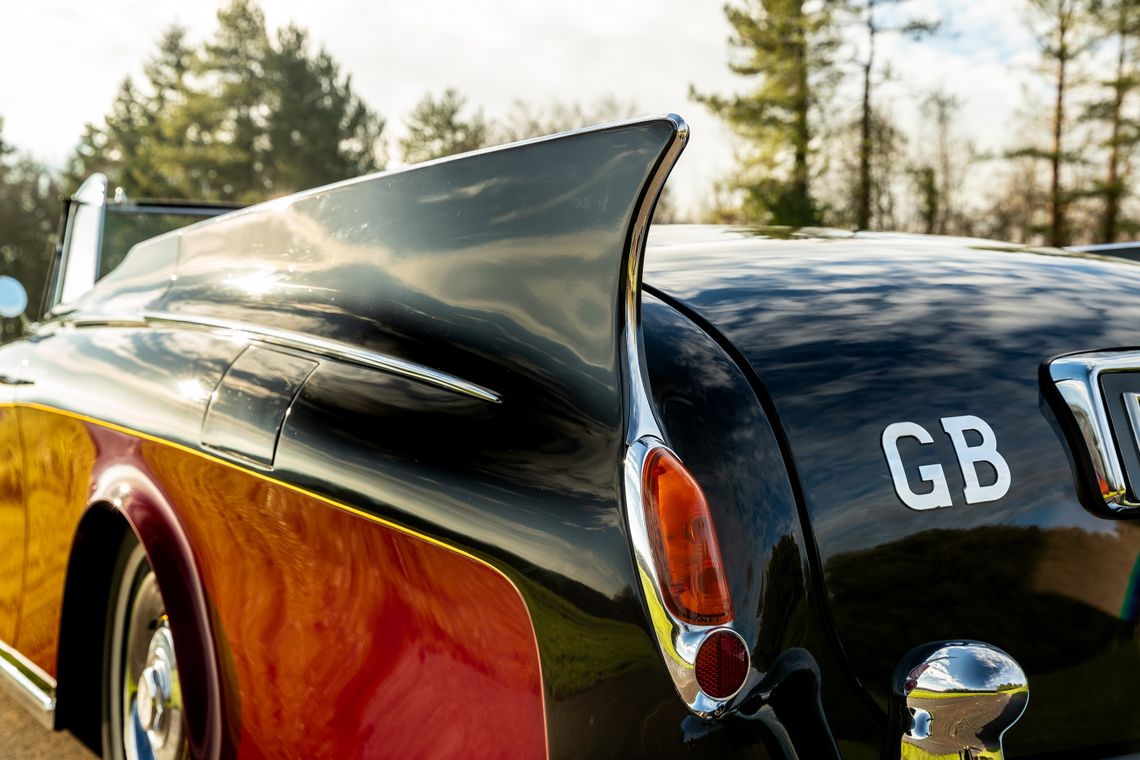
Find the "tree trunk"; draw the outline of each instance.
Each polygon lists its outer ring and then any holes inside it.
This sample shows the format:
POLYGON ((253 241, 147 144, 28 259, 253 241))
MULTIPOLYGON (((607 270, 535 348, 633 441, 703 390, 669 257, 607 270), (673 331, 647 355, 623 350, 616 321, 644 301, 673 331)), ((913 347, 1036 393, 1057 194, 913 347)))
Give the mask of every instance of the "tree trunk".
POLYGON ((804 214, 801 223, 816 224, 811 197, 808 158, 811 137, 809 117, 810 113, 810 92, 808 76, 808 51, 805 43, 796 47, 797 60, 797 91, 795 101, 795 123, 793 177, 794 191, 798 197, 798 202, 804 214))
POLYGON ((1069 55, 1066 45, 1069 19, 1066 9, 1062 8, 1059 19, 1058 32, 1057 74, 1053 123, 1053 143, 1050 157, 1051 169, 1050 208, 1050 244, 1056 247, 1064 246, 1067 242, 1065 232, 1065 205, 1062 197, 1060 175, 1063 147, 1064 103, 1066 80, 1066 66, 1069 55))
POLYGON ((1126 50, 1127 12, 1125 3, 1121 3, 1118 10, 1118 57, 1116 71, 1115 90, 1111 116, 1111 133, 1105 191, 1105 206, 1103 224, 1103 242, 1111 243, 1116 241, 1121 189, 1119 175, 1120 145, 1120 134, 1123 105, 1126 50))
POLYGON ((871 78, 874 60, 876 30, 873 17, 874 3, 870 2, 867 9, 867 23, 869 47, 868 57, 864 66, 864 81, 862 105, 861 136, 859 152, 859 180, 856 228, 862 230, 869 229, 871 210, 871 169, 872 145, 871 78))
POLYGON ((946 235, 950 224, 951 206, 951 178, 954 170, 950 147, 950 108, 949 101, 937 104, 938 151, 939 173, 938 193, 939 205, 937 213, 937 234, 946 235))

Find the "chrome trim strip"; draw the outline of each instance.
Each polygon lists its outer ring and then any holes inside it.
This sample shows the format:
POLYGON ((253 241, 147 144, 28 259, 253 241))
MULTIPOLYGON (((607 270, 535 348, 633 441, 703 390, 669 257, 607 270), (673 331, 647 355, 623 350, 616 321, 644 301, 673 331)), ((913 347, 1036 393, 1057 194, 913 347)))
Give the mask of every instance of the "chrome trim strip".
POLYGON ((37 718, 40 723, 49 728, 54 728, 54 715, 56 703, 56 681, 50 676, 8 644, 0 640, 0 674, 5 677, 0 679, 0 683, 37 718))
POLYGON ((680 116, 669 114, 665 117, 675 126, 674 139, 665 152, 647 186, 633 221, 625 283, 625 319, 622 341, 627 380, 627 426, 623 484, 625 515, 630 531, 630 541, 650 619, 663 659, 679 695, 692 712, 704 719, 724 714, 735 696, 720 700, 712 698, 702 692, 696 680, 695 659, 701 643, 716 630, 727 630, 739 636, 731 626, 703 626, 690 624, 677 618, 667 607, 661 593, 661 583, 653 560, 643 503, 642 476, 645 460, 652 451, 666 445, 648 393, 648 383, 641 343, 641 279, 646 239, 653 209, 668 176, 689 139, 689 128, 680 116))
POLYGON ((388 372, 424 382, 492 403, 501 403, 500 395, 488 389, 455 376, 423 365, 381 353, 371 351, 338 341, 319 338, 301 333, 221 319, 163 312, 143 312, 142 316, 150 324, 167 324, 184 325, 243 334, 265 343, 302 351, 333 359, 388 372))
POLYGON ((126 328, 147 326, 147 322, 142 316, 127 314, 76 314, 72 316, 62 316, 59 320, 59 324, 64 327, 82 328, 99 327, 122 327, 126 328))
POLYGON ((628 377, 627 402, 628 414, 626 444, 630 445, 646 436, 662 437, 647 391, 647 376, 643 369, 644 364, 640 342, 641 328, 641 296, 640 287, 646 241, 652 213, 666 180, 688 141, 690 133, 688 125, 677 114, 667 114, 665 118, 673 123, 676 131, 672 144, 667 149, 650 181, 636 213, 631 234, 625 285, 625 323, 622 336, 628 377))
MULTIPOLYGON (((1140 508, 1140 501, 1130 499, 1123 465, 1115 445, 1107 406, 1099 384, 1101 374, 1109 372, 1140 371, 1140 351, 1101 352, 1060 357, 1049 363, 1049 373, 1056 387, 1074 417, 1097 477, 1103 485, 1101 491, 1107 507, 1113 511, 1124 513, 1140 508)), ((1138 435, 1137 418, 1130 412, 1134 435, 1138 435)))

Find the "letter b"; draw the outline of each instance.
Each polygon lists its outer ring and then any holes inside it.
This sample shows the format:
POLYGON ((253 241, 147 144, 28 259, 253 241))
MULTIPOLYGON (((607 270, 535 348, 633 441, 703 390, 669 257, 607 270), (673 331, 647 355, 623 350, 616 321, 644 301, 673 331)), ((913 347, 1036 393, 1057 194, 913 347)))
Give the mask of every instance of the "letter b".
POLYGON ((965 484, 964 493, 967 504, 995 501, 1005 496, 1009 490, 1011 483, 1011 474, 1007 463, 996 449, 996 437, 992 429, 984 420, 972 415, 941 418, 941 423, 944 430, 950 437, 957 456, 965 484), (988 462, 996 471, 996 482, 987 486, 980 485, 976 467, 977 462, 988 462), (967 445, 964 430, 973 430, 981 435, 982 441, 976 446, 967 445))

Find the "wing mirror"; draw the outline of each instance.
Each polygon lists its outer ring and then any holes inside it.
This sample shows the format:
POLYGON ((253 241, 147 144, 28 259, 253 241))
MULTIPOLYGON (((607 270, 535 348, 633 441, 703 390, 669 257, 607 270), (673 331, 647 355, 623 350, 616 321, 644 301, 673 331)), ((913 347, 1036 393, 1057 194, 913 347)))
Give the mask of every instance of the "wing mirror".
POLYGON ((927 644, 916 648, 903 658, 895 672, 891 697, 891 731, 886 756, 914 758, 957 757, 1002 759, 1002 734, 1023 715, 1029 695, 1025 672, 1010 655, 994 646, 979 641, 953 641, 927 644))
POLYGON ((21 283, 8 275, 0 276, 0 317, 9 318, 17 318, 23 315, 28 305, 27 293, 21 283))

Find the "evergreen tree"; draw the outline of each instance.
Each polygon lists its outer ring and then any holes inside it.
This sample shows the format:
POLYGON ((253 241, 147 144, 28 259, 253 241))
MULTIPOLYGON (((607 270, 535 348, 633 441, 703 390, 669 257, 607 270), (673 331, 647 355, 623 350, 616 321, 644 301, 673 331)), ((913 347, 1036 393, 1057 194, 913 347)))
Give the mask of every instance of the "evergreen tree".
POLYGON ((796 225, 819 224, 821 213, 812 189, 818 133, 819 106, 835 80, 835 34, 834 4, 826 0, 742 0, 743 5, 726 7, 725 12, 734 31, 729 43, 736 55, 729 69, 755 83, 750 93, 731 96, 699 94, 691 87, 692 96, 726 121, 749 145, 734 186, 744 193, 744 214, 757 222, 796 225))
POLYGON ((1102 125, 1107 134, 1104 144, 1106 150, 1104 179, 1093 192, 1103 199, 1099 236, 1103 242, 1115 242, 1123 228, 1135 232, 1136 224, 1122 218, 1122 203, 1129 193, 1131 176, 1131 158, 1140 140, 1140 122, 1135 117, 1131 108, 1134 93, 1140 84, 1140 74, 1136 69, 1140 38, 1140 0, 1093 0, 1092 11, 1096 28, 1110 40, 1115 49, 1113 75, 1100 83, 1105 94, 1087 105, 1084 119, 1102 125))
POLYGON ((309 56, 307 32, 293 24, 279 31, 276 44, 268 59, 269 89, 272 116, 268 130, 270 150, 265 159, 273 168, 276 193, 291 192, 376 170, 381 164, 376 147, 381 139, 383 124, 352 91, 350 77, 342 77, 337 63, 323 47, 315 56, 309 56))
POLYGON ((144 94, 130 78, 122 82, 102 127, 87 124, 67 172, 66 185, 73 191, 87 175, 102 170, 118 184, 151 197, 189 197, 193 195, 185 177, 189 169, 184 163, 188 153, 179 113, 189 94, 187 83, 192 53, 185 42, 185 30, 174 25, 161 38, 158 53, 143 67, 148 86, 144 94))
MULTIPOLYGON (((254 200, 274 194, 274 178, 267 170, 267 155, 272 148, 268 135, 272 110, 269 101, 270 76, 267 70, 271 47, 263 13, 254 0, 234 0, 218 11, 218 30, 195 62, 195 73, 202 86, 191 94, 193 110, 200 119, 197 139, 208 150, 201 156, 210 160, 209 185, 214 193, 227 200, 254 200)), ((283 97, 297 96, 301 93, 283 93, 283 97)))
POLYGON ((1078 162, 1081 157, 1068 149, 1071 127, 1068 109, 1076 64, 1090 49, 1093 41, 1089 34, 1089 0, 1028 0, 1036 22, 1035 32, 1052 89, 1049 148, 1032 145, 1018 148, 1011 152, 1011 157, 1035 159, 1047 162, 1049 167, 1048 218, 1045 234, 1047 242, 1054 246, 1068 245, 1072 235, 1067 216, 1068 206, 1074 195, 1063 177, 1065 167, 1078 162))
POLYGON ((488 126, 480 111, 467 118, 460 116, 466 101, 456 90, 449 88, 437 100, 429 93, 415 106, 407 121, 408 134, 399 141, 403 161, 412 164, 473 150, 487 146, 488 126))
POLYGON ((538 106, 519 100, 514 102, 509 113, 495 130, 497 142, 506 143, 607 123, 631 119, 642 113, 635 103, 623 102, 612 96, 606 96, 586 105, 575 102, 556 102, 538 106))
POLYGON ((332 57, 323 49, 313 55, 306 32, 293 24, 269 35, 263 14, 254 0, 234 0, 218 12, 218 28, 213 38, 198 50, 188 45, 184 30, 174 26, 163 36, 156 54, 145 66, 142 85, 126 80, 101 125, 87 125, 67 173, 71 189, 94 171, 105 171, 111 182, 137 197, 167 197, 252 202, 381 169, 384 160, 377 150, 385 123, 362 102, 332 57))
MULTIPOLYGON (((3 121, 0 117, 0 274, 13 277, 22 283, 29 296, 28 314, 37 314, 40 307, 51 249, 50 244, 59 213, 59 187, 46 168, 30 158, 17 152, 3 140, 3 121)), ((17 336, 20 328, 19 320, 0 320, 0 344, 17 336)))

